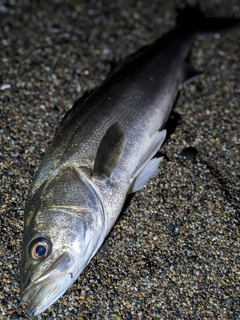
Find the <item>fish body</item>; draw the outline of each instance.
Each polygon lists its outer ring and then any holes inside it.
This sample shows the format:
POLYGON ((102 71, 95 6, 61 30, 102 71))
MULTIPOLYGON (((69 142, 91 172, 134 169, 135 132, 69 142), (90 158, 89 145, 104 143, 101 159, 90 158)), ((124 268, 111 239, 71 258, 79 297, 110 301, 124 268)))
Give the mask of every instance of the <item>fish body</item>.
MULTIPOLYGON (((207 26, 210 19, 205 20, 205 29, 202 33, 198 30, 202 23, 203 16, 197 13, 198 19, 193 30, 180 20, 177 27, 145 49, 127 60, 122 66, 115 69, 102 85, 89 96, 78 100, 64 118, 45 157, 33 183, 28 199, 25 211, 25 223, 21 269, 21 297, 23 302, 29 302, 27 313, 31 316, 35 316, 44 311, 62 295, 78 277, 98 250, 119 216, 127 196, 131 193, 141 189, 158 171, 161 158, 154 158, 166 136, 165 125, 182 84, 200 74, 186 63, 186 59, 195 40, 203 34, 216 32, 238 24, 240 20, 228 19, 215 19, 214 27, 207 26)), ((194 19, 186 19, 190 26, 194 19)))

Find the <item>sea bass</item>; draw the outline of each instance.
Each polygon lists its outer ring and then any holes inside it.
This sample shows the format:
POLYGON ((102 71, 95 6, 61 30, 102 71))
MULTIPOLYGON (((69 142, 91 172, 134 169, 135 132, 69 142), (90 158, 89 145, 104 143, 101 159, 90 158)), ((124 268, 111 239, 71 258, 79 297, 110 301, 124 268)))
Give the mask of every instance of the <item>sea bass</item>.
POLYGON ((154 157, 164 141, 166 134, 164 127, 172 109, 178 93, 182 85, 197 76, 199 72, 186 63, 186 59, 195 40, 201 37, 225 30, 239 24, 240 19, 228 19, 206 18, 198 9, 188 7, 179 11, 176 27, 168 33, 115 69, 102 85, 90 95, 77 101, 61 122, 51 145, 35 178, 26 204, 24 234, 21 267, 21 301, 28 304, 27 315, 32 317, 41 313, 57 300, 74 282, 97 252, 119 216, 127 196, 143 187, 157 173, 161 158, 154 157))

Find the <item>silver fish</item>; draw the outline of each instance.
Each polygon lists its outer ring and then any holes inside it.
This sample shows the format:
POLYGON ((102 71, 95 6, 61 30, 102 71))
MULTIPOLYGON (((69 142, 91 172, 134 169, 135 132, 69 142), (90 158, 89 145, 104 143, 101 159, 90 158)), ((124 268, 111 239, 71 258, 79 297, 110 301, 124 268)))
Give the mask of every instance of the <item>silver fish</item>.
POLYGON ((201 12, 194 8, 188 7, 179 11, 179 17, 175 28, 150 46, 129 59, 114 71, 100 87, 88 97, 80 99, 66 115, 59 127, 33 183, 28 199, 25 211, 25 221, 21 270, 21 301, 28 304, 27 314, 31 317, 38 315, 49 307, 71 286, 97 252, 116 221, 129 194, 141 189, 157 172, 162 158, 154 158, 166 136, 165 125, 182 84, 201 74, 185 62, 191 47, 197 38, 224 30, 239 24, 239 19, 225 19, 205 18, 201 12))

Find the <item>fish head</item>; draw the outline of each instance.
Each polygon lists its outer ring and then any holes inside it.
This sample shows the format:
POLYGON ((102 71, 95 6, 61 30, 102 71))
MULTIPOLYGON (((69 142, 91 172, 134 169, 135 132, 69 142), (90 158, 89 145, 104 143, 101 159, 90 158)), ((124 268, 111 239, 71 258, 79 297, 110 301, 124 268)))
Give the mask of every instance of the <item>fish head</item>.
POLYGON ((78 177, 77 185, 73 186, 73 182, 63 185, 59 189, 59 179, 55 180, 55 183, 48 183, 41 192, 41 196, 31 200, 34 204, 28 205, 26 210, 32 210, 35 212, 25 213, 25 223, 21 267, 21 302, 28 303, 27 315, 31 317, 36 316, 45 310, 57 300, 72 284, 77 278, 95 254, 103 241, 106 233, 105 212, 100 199, 93 185, 81 177, 78 177), (75 196, 71 195, 71 206, 68 201, 69 193, 78 191, 78 201, 74 201, 75 196), (48 205, 44 202, 47 196, 48 205), (68 190, 65 196, 64 188, 68 190), (58 201, 54 198, 58 195, 58 201), (79 192, 84 190, 84 194, 79 192), (31 219, 27 218, 31 215, 31 219))

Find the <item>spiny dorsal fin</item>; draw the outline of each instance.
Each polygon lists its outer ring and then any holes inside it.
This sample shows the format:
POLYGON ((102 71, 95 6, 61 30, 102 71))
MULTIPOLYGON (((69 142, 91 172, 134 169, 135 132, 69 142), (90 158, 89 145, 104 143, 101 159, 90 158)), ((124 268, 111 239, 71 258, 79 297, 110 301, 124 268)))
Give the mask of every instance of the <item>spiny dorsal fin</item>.
POLYGON ((83 103, 90 95, 93 91, 85 92, 83 96, 77 100, 75 102, 70 110, 68 110, 68 111, 62 119, 55 133, 55 136, 57 136, 66 125, 72 118, 76 111, 80 109, 82 107, 83 103))
POLYGON ((125 136, 123 130, 118 122, 112 125, 107 131, 103 137, 101 142, 98 148, 95 160, 94 166, 93 175, 98 177, 101 176, 105 176, 110 177, 116 166, 122 152, 124 145, 125 140, 125 136))

